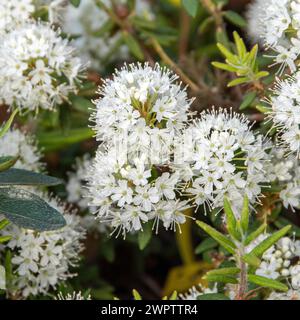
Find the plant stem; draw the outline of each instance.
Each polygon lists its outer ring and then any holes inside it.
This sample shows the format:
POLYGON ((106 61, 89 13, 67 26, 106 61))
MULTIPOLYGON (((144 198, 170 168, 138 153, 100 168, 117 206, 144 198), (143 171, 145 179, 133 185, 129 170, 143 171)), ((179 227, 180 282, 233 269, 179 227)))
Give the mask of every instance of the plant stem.
POLYGON ((244 300, 247 290, 247 266, 245 262, 243 261, 242 256, 244 255, 244 251, 243 248, 239 250, 238 257, 239 267, 241 271, 240 271, 238 288, 236 298, 235 296, 235 300, 244 300))
POLYGON ((175 73, 179 74, 178 75, 182 80, 184 82, 189 85, 192 90, 196 92, 199 92, 200 90, 199 86, 191 80, 177 64, 170 58, 164 50, 156 39, 152 37, 151 40, 153 47, 162 60, 163 61, 173 69, 175 73))

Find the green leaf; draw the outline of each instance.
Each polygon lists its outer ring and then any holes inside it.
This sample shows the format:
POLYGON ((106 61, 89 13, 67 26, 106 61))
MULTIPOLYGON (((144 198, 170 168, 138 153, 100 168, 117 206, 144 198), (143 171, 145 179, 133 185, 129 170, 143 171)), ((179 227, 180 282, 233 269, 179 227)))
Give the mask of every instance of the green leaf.
POLYGON ((134 300, 142 300, 142 298, 138 291, 134 289, 133 288, 132 295, 133 293, 134 300))
POLYGON ((255 79, 257 79, 257 80, 263 77, 265 77, 269 75, 269 72, 265 71, 261 71, 255 74, 255 79))
POLYGON ((70 98, 73 108, 77 110, 78 111, 88 114, 92 113, 91 112, 91 108, 92 110, 94 107, 93 103, 90 100, 80 96, 75 96, 75 95, 70 98))
POLYGON ((1 290, 5 290, 6 288, 6 276, 5 269, 4 267, 0 265, 0 288, 1 290))
POLYGON ((264 232, 267 226, 266 223, 263 223, 263 224, 259 226, 256 230, 249 234, 244 241, 244 245, 246 246, 248 245, 254 240, 262 233, 264 232))
POLYGON ((0 239, 0 244, 6 242, 7 242, 13 237, 9 236, 1 236, 0 239))
POLYGON ((212 65, 217 68, 231 72, 236 72, 238 69, 234 67, 224 63, 216 62, 212 62, 212 65))
POLYGON ((65 147, 68 145, 74 144, 91 138, 94 136, 93 130, 89 128, 78 128, 76 129, 72 129, 64 131, 61 130, 52 132, 48 132, 37 134, 37 138, 39 142, 39 144, 43 147, 45 151, 51 151, 60 149, 65 147))
POLYGON ((261 260, 257 257, 254 255, 250 253, 248 254, 247 254, 242 257, 243 261, 256 268, 260 266, 261 262, 261 260))
POLYGON ((267 250, 273 245, 281 238, 291 229, 291 225, 289 225, 285 227, 274 233, 270 236, 264 240, 253 249, 250 253, 258 257, 261 257, 266 250, 267 250))
POLYGON ((247 77, 242 77, 235 79, 229 82, 227 86, 229 87, 233 87, 239 85, 249 82, 250 79, 247 77))
POLYGON ((240 269, 235 267, 229 267, 227 268, 222 268, 209 271, 208 271, 204 277, 204 278, 208 275, 228 275, 230 276, 235 275, 240 273, 240 269))
POLYGON ((126 44, 131 52, 136 58, 140 60, 144 60, 144 54, 139 44, 135 38, 129 33, 125 31, 123 31, 123 38, 126 44))
POLYGON ((5 156, 4 157, 0 157, 0 172, 3 171, 7 170, 8 169, 14 165, 17 161, 19 157, 5 156))
POLYGON ((11 168, 11 169, 7 170, 3 172, 0 172, 0 185, 28 185, 49 186, 53 186, 58 185, 63 183, 61 179, 60 179, 39 173, 32 172, 27 170, 11 168))
POLYGON ((139 232, 138 235, 138 242, 139 248, 140 250, 144 250, 145 248, 149 243, 151 239, 152 235, 152 227, 151 223, 147 223, 143 225, 143 231, 139 232))
POLYGON ((241 104, 239 109, 242 110, 243 110, 250 106, 255 99, 256 97, 256 92, 250 92, 246 94, 244 98, 242 103, 241 104))
POLYGON ((227 228, 230 235, 237 240, 241 239, 240 238, 240 235, 238 231, 237 230, 237 222, 234 214, 232 210, 231 205, 227 197, 224 197, 224 210, 226 217, 227 228))
POLYGON ((64 217, 55 209, 38 196, 25 190, 21 190, 12 188, 0 188, 0 213, 4 215, 9 220, 20 227, 40 231, 46 231, 55 230, 64 227, 66 224, 64 217))
POLYGON ((234 277, 233 277, 226 275, 206 275, 202 278, 210 282, 219 282, 224 283, 237 284, 238 282, 238 280, 234 277))
POLYGON ((266 287, 280 291, 288 291, 289 288, 284 284, 278 281, 264 277, 256 275, 250 274, 248 274, 248 281, 262 287, 266 287))
POLYGON ((199 2, 198 0, 182 0, 183 7, 184 7, 190 16, 195 17, 197 14, 199 2))
POLYGON ((247 196, 245 194, 243 201, 243 206, 241 216, 240 224, 242 229, 244 233, 246 233, 248 229, 249 219, 249 200, 247 196))
POLYGON ((235 43, 239 57, 241 57, 243 60, 247 53, 247 49, 243 40, 235 30, 233 33, 235 43))
POLYGON ((178 295, 177 291, 174 291, 170 297, 169 300, 174 300, 172 301, 177 300, 178 296, 178 295))
POLYGON ((207 224, 201 221, 197 220, 196 222, 200 228, 201 228, 206 232, 213 238, 230 253, 233 254, 235 254, 235 249, 236 247, 234 243, 229 239, 221 233, 207 224))
POLYGON ((13 121, 15 117, 18 112, 17 108, 11 115, 7 122, 4 125, 0 130, 0 138, 2 138, 10 128, 13 121))
POLYGON ((9 220, 5 219, 2 219, 0 222, 0 230, 4 229, 8 224, 9 226, 10 221, 9 223, 9 220))
POLYGON ((200 254, 211 249, 216 247, 219 244, 214 239, 210 238, 206 238, 197 246, 195 250, 195 254, 200 254))
POLYGON ((218 293, 211 293, 209 294, 200 294, 197 298, 197 300, 230 300, 226 295, 218 293))
POLYGON ((217 46, 221 52, 229 62, 235 63, 236 59, 236 56, 227 49, 223 44, 219 43, 217 43, 217 46))
POLYGON ((247 26, 247 21, 240 15, 234 11, 228 10, 223 12, 224 16, 228 21, 237 26, 243 28, 247 26))
POLYGON ((75 7, 79 7, 81 0, 70 0, 71 4, 75 7))

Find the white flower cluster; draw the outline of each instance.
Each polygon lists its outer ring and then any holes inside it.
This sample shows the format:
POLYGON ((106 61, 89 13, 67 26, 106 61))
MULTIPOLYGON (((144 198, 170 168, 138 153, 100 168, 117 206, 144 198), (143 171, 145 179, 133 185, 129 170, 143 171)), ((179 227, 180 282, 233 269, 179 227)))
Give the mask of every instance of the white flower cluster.
POLYGON ((151 179, 154 167, 145 165, 144 159, 135 159, 134 163, 129 163, 125 161, 121 154, 116 155, 116 150, 111 148, 105 152, 98 151, 91 170, 90 176, 89 195, 91 199, 90 205, 98 207, 96 213, 98 217, 102 221, 110 224, 114 231, 117 231, 118 236, 121 232, 125 236, 126 232, 143 230, 143 223, 153 219, 157 232, 161 220, 166 229, 174 229, 178 225, 185 222, 185 216, 182 212, 189 207, 186 201, 175 200, 175 186, 178 181, 178 175, 175 173, 164 172, 159 177, 151 179))
POLYGON ((296 153, 299 158, 300 152, 300 128, 299 130, 300 122, 300 72, 297 72, 292 76, 284 80, 278 81, 273 93, 268 102, 269 102, 272 108, 270 112, 269 118, 273 121, 275 127, 279 129, 279 139, 283 145, 284 145, 288 148, 291 153, 296 153))
POLYGON ((285 155, 285 150, 281 148, 273 148, 271 154, 272 158, 271 162, 266 163, 266 169, 267 175, 273 186, 278 186, 282 189, 279 194, 280 198, 283 202, 284 207, 288 208, 289 206, 293 209, 296 208, 300 208, 300 167, 297 160, 294 157, 290 156, 286 158, 285 155))
POLYGON ((19 129, 10 129, 0 140, 0 157, 6 156, 19 157, 19 158, 14 166, 16 168, 29 170, 34 171, 42 171, 43 165, 40 161, 41 157, 41 153, 39 151, 35 141, 32 136, 23 132, 19 129))
MULTIPOLYGON (((13 284, 16 292, 24 297, 41 293, 46 293, 51 287, 55 288, 58 283, 74 275, 68 270, 74 266, 79 259, 79 254, 82 249, 81 241, 86 234, 81 226, 81 218, 66 208, 66 206, 56 199, 31 187, 30 192, 33 192, 44 199, 49 205, 62 212, 67 223, 66 227, 56 231, 40 233, 20 228, 15 225, 10 225, 1 231, 1 236, 9 235, 13 238, 4 245, 12 250, 12 260, 14 276, 13 284)), ((18 129, 12 129, 1 138, 0 145, 0 156, 21 156, 14 167, 39 172, 43 171, 44 166, 40 161, 41 155, 34 140, 31 136, 25 134, 18 129)))
POLYGON ((285 292, 284 293, 280 292, 273 291, 269 296, 267 299, 268 300, 300 300, 300 291, 298 290, 294 290, 290 289, 289 291, 285 292))
POLYGON ((98 206, 97 215, 103 221, 110 222, 112 227, 125 235, 126 232, 142 230, 142 224, 153 219, 157 231, 160 220, 166 228, 175 228, 177 224, 185 222, 185 215, 181 212, 189 207, 186 201, 176 200, 175 190, 179 177, 176 173, 170 172, 163 166, 169 162, 175 133, 184 126, 188 118, 188 109, 192 100, 188 100, 186 92, 179 84, 175 83, 177 77, 169 71, 161 68, 157 65, 153 68, 149 66, 140 64, 127 66, 116 72, 112 80, 107 80, 99 92, 101 97, 96 103, 96 111, 94 115, 96 137, 103 142, 96 155, 89 177, 89 187, 90 205, 98 206))
POLYGON ((26 23, 20 27, 13 30, 2 37, 0 45, 0 100, 4 103, 13 107, 17 107, 23 111, 28 110, 37 112, 39 108, 44 109, 52 110, 56 104, 60 104, 67 99, 69 93, 76 92, 77 81, 83 68, 79 58, 74 55, 74 50, 69 44, 68 40, 62 38, 59 30, 55 31, 50 24, 39 22, 26 23))
MULTIPOLYGON (((122 36, 120 32, 107 32, 107 34, 100 32, 108 26, 110 19, 107 13, 99 8, 94 0, 81 0, 80 5, 76 8, 70 4, 65 9, 62 27, 65 32, 74 36, 75 36, 73 43, 80 53, 84 62, 90 62, 90 66, 94 69, 102 69, 103 65, 104 64, 118 57, 124 59, 128 56, 128 50, 126 46, 122 44, 122 36)), ((145 0, 140 0, 136 2, 135 14, 151 20, 150 8, 149 3, 145 0)), ((125 6, 122 10, 128 10, 126 7, 127 1, 119 0, 114 2, 118 6, 125 6)), ((103 3, 110 8, 112 2, 109 0, 104 0, 103 3)))
POLYGON ((179 294, 179 298, 182 300, 197 300, 198 296, 206 294, 209 294, 218 293, 217 286, 216 284, 213 288, 203 287, 201 284, 196 287, 195 286, 189 289, 188 292, 187 292, 183 294, 179 294))
POLYGON ((27 23, 32 19, 33 22, 35 13, 39 10, 47 8, 49 22, 52 23, 59 21, 59 16, 60 18, 64 6, 68 0, 8 0, 0 0, 0 37, 6 34, 27 23))
POLYGON ((40 196, 51 206, 62 213, 67 223, 65 227, 59 230, 48 232, 37 232, 30 230, 20 228, 15 225, 10 225, 1 231, 1 236, 11 235, 11 240, 5 245, 12 250, 13 254, 12 262, 14 275, 13 280, 13 286, 16 292, 26 298, 30 295, 45 294, 51 289, 55 289, 60 282, 76 275, 70 271, 70 268, 75 267, 79 259, 79 255, 83 248, 81 241, 85 238, 85 232, 80 225, 80 218, 66 208, 58 199, 48 197, 45 193, 40 196))
POLYGON ((167 161, 170 154, 170 148, 173 142, 174 133, 183 127, 188 119, 188 110, 192 101, 188 99, 186 91, 181 85, 175 82, 179 77, 165 68, 161 68, 157 63, 153 69, 147 63, 141 64, 125 66, 114 74, 113 79, 109 79, 105 81, 103 86, 99 89, 100 99, 96 101, 96 111, 93 116, 95 123, 95 131, 99 140, 120 143, 122 150, 125 144, 128 154, 147 153, 151 163, 161 163, 162 159, 157 157, 167 156, 167 161))
MULTIPOLYGON (((291 285, 292 289, 296 290, 300 290, 300 265, 298 262, 300 255, 300 241, 294 241, 287 237, 281 239, 274 245, 265 252, 262 257, 262 261, 259 267, 256 271, 256 274, 262 276, 272 279, 276 279, 282 277, 286 279, 291 285)), ((257 239, 256 244, 264 240, 267 236, 267 234, 263 234, 257 239)), ((248 249, 249 252, 253 248, 254 244, 251 244, 248 249)))
POLYGON ((255 39, 261 38, 266 47, 275 50, 275 63, 282 64, 282 68, 287 64, 293 73, 296 69, 296 61, 300 53, 300 2, 297 0, 257 0, 252 4, 251 4, 248 12, 249 28, 249 34, 255 39))
POLYGON ((182 192, 192 196, 193 203, 198 206, 203 205, 209 209, 222 208, 225 195, 231 202, 235 214, 239 214, 243 201, 244 195, 247 195, 251 204, 253 204, 258 201, 261 194, 261 186, 268 186, 268 179, 264 170, 264 164, 269 161, 269 157, 266 151, 268 147, 262 136, 253 134, 249 121, 243 116, 230 112, 213 110, 211 113, 205 112, 201 114, 200 119, 194 121, 190 127, 184 131, 183 139, 190 140, 192 148, 185 155, 185 160, 182 165, 178 167, 181 176, 185 181, 182 185, 182 192))
POLYGON ((54 300, 92 300, 90 295, 89 295, 86 297, 82 295, 81 291, 78 292, 74 291, 74 292, 66 294, 64 294, 61 292, 58 294, 56 299, 54 300))

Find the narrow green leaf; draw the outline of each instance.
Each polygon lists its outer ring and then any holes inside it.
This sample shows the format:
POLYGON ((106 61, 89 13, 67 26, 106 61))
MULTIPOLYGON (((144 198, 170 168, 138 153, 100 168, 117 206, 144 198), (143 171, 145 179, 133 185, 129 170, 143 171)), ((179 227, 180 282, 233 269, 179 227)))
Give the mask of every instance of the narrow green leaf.
POLYGON ((211 249, 215 248, 218 244, 213 238, 209 238, 209 237, 205 239, 196 247, 195 252, 196 254, 200 254, 211 249))
POLYGON ((217 43, 217 46, 221 52, 226 58, 230 62, 234 63, 236 60, 236 59, 235 55, 228 50, 223 44, 219 43, 217 43))
POLYGON ((249 82, 250 79, 247 77, 242 77, 235 79, 229 82, 227 86, 229 87, 233 87, 239 85, 249 82))
POLYGON ((205 278, 208 275, 225 275, 232 276, 240 273, 240 269, 235 267, 229 267, 227 268, 222 268, 209 271, 206 273, 205 278))
POLYGON ((60 179, 39 173, 32 172, 27 170, 11 168, 3 172, 0 172, 0 185, 28 185, 49 186, 53 186, 58 185, 63 183, 61 179, 60 179))
POLYGON ((210 282, 219 282, 224 283, 237 284, 238 282, 238 280, 234 277, 229 276, 225 275, 206 275, 202 278, 210 282))
POLYGON ((63 148, 68 145, 77 143, 91 138, 95 135, 93 130, 90 128, 76 128, 78 129, 60 130, 52 132, 46 132, 37 134, 37 138, 40 146, 46 151, 50 151, 57 150, 63 148))
POLYGON ((245 195, 243 201, 243 206, 241 216, 240 224, 243 232, 246 233, 248 229, 249 219, 249 200, 247 196, 248 195, 245 195))
POLYGON ((18 109, 16 109, 11 115, 7 122, 4 125, 0 130, 0 138, 2 138, 10 128, 13 121, 17 113, 18 113, 18 109))
POLYGON ((288 291, 289 288, 284 284, 278 281, 264 277, 256 275, 250 274, 248 274, 248 281, 254 284, 258 285, 262 287, 266 287, 280 291, 288 291))
POLYGON ((218 293, 211 293, 209 294, 200 294, 197 298, 197 300, 230 300, 226 295, 218 293))
POLYGON ((244 241, 244 245, 246 246, 248 245, 254 240, 261 234, 264 232, 267 226, 266 223, 263 223, 263 224, 259 226, 256 230, 249 234, 244 241))
POLYGON ((2 219, 0 222, 0 230, 4 229, 8 224, 9 226, 10 221, 9 223, 9 220, 5 219, 2 219))
POLYGON ((229 201, 227 197, 224 197, 224 210, 226 217, 226 222, 228 231, 230 235, 234 238, 238 240, 240 239, 240 235, 238 231, 237 230, 237 222, 229 201))
POLYGON ((123 38, 126 44, 131 52, 136 58, 140 60, 144 60, 144 54, 139 44, 131 34, 125 31, 123 31, 123 38))
POLYGON ((244 58, 247 52, 247 49, 245 45, 243 40, 242 39, 236 31, 233 32, 234 39, 236 46, 238 54, 242 59, 244 58))
POLYGON ((239 109, 242 110, 243 110, 250 106, 255 99, 256 97, 256 92, 252 91, 254 92, 250 92, 246 94, 243 100, 242 104, 241 104, 239 109))
POLYGON ((31 229, 39 231, 46 231, 55 230, 64 227, 66 224, 64 217, 55 209, 38 196, 25 190, 20 190, 12 188, 0 188, 0 213, 4 215, 9 220, 20 227, 27 229, 31 229))
POLYGON ((250 253, 258 257, 261 257, 266 250, 267 250, 273 245, 280 239, 290 230, 291 226, 292 225, 289 225, 285 227, 274 233, 270 236, 264 240, 254 248, 250 253))
POLYGON ((0 172, 3 171, 7 170, 8 169, 14 165, 17 161, 19 157, 6 156, 4 157, 0 157, 0 172))
POLYGON ((93 103, 88 99, 80 96, 75 96, 75 95, 70 98, 72 105, 73 108, 79 111, 84 113, 89 114, 91 113, 91 109, 95 108, 94 107, 93 103))
POLYGON ((198 0, 182 0, 182 4, 183 6, 189 14, 190 16, 195 17, 197 14, 199 2, 198 0))
POLYGON ((174 291, 170 297, 169 300, 177 300, 178 296, 178 295, 177 291, 174 291))
POLYGON ((234 11, 229 10, 224 12, 223 11, 224 16, 228 21, 237 26, 243 28, 247 26, 247 21, 240 15, 234 11))
POLYGON ((1 236, 0 239, 0 243, 8 242, 12 237, 10 236, 1 236))
POLYGON ((197 220, 196 222, 200 228, 201 228, 206 232, 213 238, 229 252, 229 253, 234 254, 235 254, 235 249, 236 247, 234 243, 229 239, 221 233, 207 224, 201 221, 197 220))
POLYGON ((142 300, 142 298, 138 291, 134 289, 133 288, 132 295, 133 293, 134 300, 142 300))
POLYGON ((255 74, 255 79, 257 79, 257 80, 263 77, 265 77, 269 75, 269 72, 265 71, 261 71, 255 74))
POLYGON ((259 258, 254 255, 250 253, 248 254, 247 254, 242 257, 243 261, 256 268, 258 268, 260 266, 261 262, 259 258))
POLYGON ((138 235, 138 242, 139 248, 140 250, 144 250, 145 248, 149 243, 151 239, 152 235, 152 225, 151 223, 147 223, 143 225, 143 231, 139 232, 138 235))
POLYGON ((234 67, 224 63, 216 62, 212 62, 212 65, 217 68, 231 72, 235 72, 239 70, 238 69, 234 67))

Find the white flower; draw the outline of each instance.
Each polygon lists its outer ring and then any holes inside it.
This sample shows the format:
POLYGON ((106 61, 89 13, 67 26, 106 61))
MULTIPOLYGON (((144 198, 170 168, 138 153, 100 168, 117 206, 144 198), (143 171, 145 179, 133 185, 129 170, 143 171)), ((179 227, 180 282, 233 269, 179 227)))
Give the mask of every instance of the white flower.
POLYGON ((85 237, 85 232, 81 226, 81 218, 74 213, 68 210, 65 205, 55 198, 51 198, 45 194, 38 194, 51 206, 62 213, 66 221, 66 226, 59 230, 41 233, 30 230, 22 229, 15 225, 10 225, 1 231, 1 236, 11 235, 12 239, 6 244, 12 251, 13 258, 12 259, 13 272, 15 276, 13 280, 13 291, 17 292, 26 298, 30 295, 45 294, 51 289, 55 289, 58 284, 75 275, 70 272, 70 268, 76 266, 79 260, 79 253, 83 250, 82 241, 85 237))
POLYGON ((218 293, 217 286, 216 284, 213 288, 209 288, 202 286, 200 283, 196 288, 195 286, 189 289, 188 292, 187 292, 183 294, 179 294, 179 298, 182 300, 197 300, 197 297, 201 295, 208 294, 218 293))
POLYGON ((277 292, 273 291, 267 298, 267 300, 300 300, 300 292, 292 289, 291 289, 288 291, 283 293, 281 292, 277 292))
POLYGON ((193 203, 198 206, 204 204, 210 208, 222 208, 225 194, 231 200, 235 214, 239 214, 242 206, 244 194, 248 195, 249 199, 252 204, 258 201, 261 193, 261 187, 268 184, 268 178, 265 173, 264 168, 264 164, 269 160, 269 156, 267 152, 268 147, 261 136, 253 134, 250 124, 246 118, 235 113, 224 111, 218 111, 213 110, 211 113, 203 112, 198 120, 194 120, 192 125, 182 132, 182 140, 190 141, 191 148, 182 158, 178 157, 175 161, 174 167, 182 178, 186 177, 186 167, 189 166, 191 173, 186 182, 181 184, 181 192, 192 196, 193 203))
POLYGON ((53 110, 56 104, 60 104, 67 99, 68 94, 72 92, 76 92, 76 82, 79 78, 83 66, 78 58, 74 56, 74 50, 69 44, 68 40, 62 38, 59 30, 55 31, 49 24, 40 22, 32 22, 25 24, 3 36, 0 46, 0 95, 2 102, 12 107, 17 107, 22 111, 28 110, 37 112, 39 108, 53 110))
POLYGON ((273 122, 275 127, 279 129, 278 136, 279 141, 291 152, 296 153, 299 157, 300 147, 300 132, 299 128, 300 122, 300 73, 298 72, 284 80, 278 81, 273 92, 273 94, 270 98, 269 102, 272 108, 270 112, 269 117, 273 122))
POLYGON ((147 212, 151 211, 154 203, 157 203, 159 200, 158 190, 154 187, 146 186, 142 187, 137 185, 136 190, 137 194, 134 198, 134 204, 136 205, 140 205, 143 210, 147 212))
POLYGON ((60 291, 55 299, 56 300, 92 300, 90 295, 86 296, 81 294, 83 293, 80 290, 79 292, 73 291, 72 293, 64 294, 61 292, 60 291))
POLYGON ((272 279, 276 279, 278 278, 280 274, 276 271, 278 269, 276 263, 267 263, 263 261, 260 265, 258 269, 256 270, 256 274, 258 275, 272 279))
POLYGON ((43 165, 40 160, 42 156, 38 149, 37 144, 31 135, 20 130, 21 129, 10 129, 0 140, 0 156, 5 156, 20 157, 17 161, 14 166, 16 168, 29 170, 34 171, 43 171, 43 165))
POLYGON ((166 229, 185 222, 185 215, 181 212, 190 207, 186 202, 175 201, 175 189, 178 177, 176 173, 170 172, 161 173, 154 167, 148 164, 141 165, 141 161, 125 161, 121 154, 116 152, 114 148, 108 146, 105 150, 99 149, 88 175, 89 205, 97 207, 94 213, 99 220, 101 224, 109 225, 118 236, 121 232, 125 237, 126 232, 139 231, 143 229, 143 222, 151 223, 153 219, 153 229, 158 230, 159 223, 161 220, 166 229), (157 177, 148 176, 152 170, 157 172, 157 177))
MULTIPOLYGON (((109 23, 109 17, 105 11, 99 8, 94 0, 81 0, 80 5, 76 8, 70 3, 64 10, 62 27, 64 31, 76 37, 73 43, 79 51, 84 62, 91 62, 91 67, 97 69, 102 69, 104 64, 108 61, 112 61, 118 58, 123 60, 127 58, 129 54, 127 47, 121 44, 122 34, 119 32, 108 32, 105 34, 97 35, 97 33, 109 23)), ((140 0, 136 2, 135 12, 139 16, 148 20, 152 18, 149 3, 145 0, 140 0)), ((124 6, 123 10, 128 10, 127 5, 127 1, 121 0, 114 2, 119 6, 124 6)), ((107 0, 101 1, 111 9, 111 1, 107 0)))
POLYGON ((165 68, 160 68, 158 64, 153 68, 146 63, 143 65, 141 64, 125 66, 114 74, 113 78, 105 81, 103 86, 98 91, 101 97, 95 102, 96 106, 96 110, 92 118, 95 123, 94 129, 97 135, 97 139, 106 142, 113 143, 121 149, 126 149, 128 159, 131 161, 136 158, 146 157, 143 162, 157 163, 161 165, 164 162, 168 162, 172 147, 175 132, 182 128, 186 123, 189 115, 188 110, 191 103, 187 96, 185 88, 181 88, 181 85, 175 82, 178 77, 170 71, 165 68), (157 105, 166 107, 168 112, 158 112, 157 105))
POLYGON ((293 0, 255 0, 250 6, 247 14, 248 20, 248 31, 250 35, 255 41, 259 41, 264 44, 266 48, 270 48, 274 50, 274 54, 275 62, 281 64, 281 71, 287 65, 293 73, 296 69, 296 61, 300 53, 299 37, 300 33, 299 14, 300 2, 293 0))

